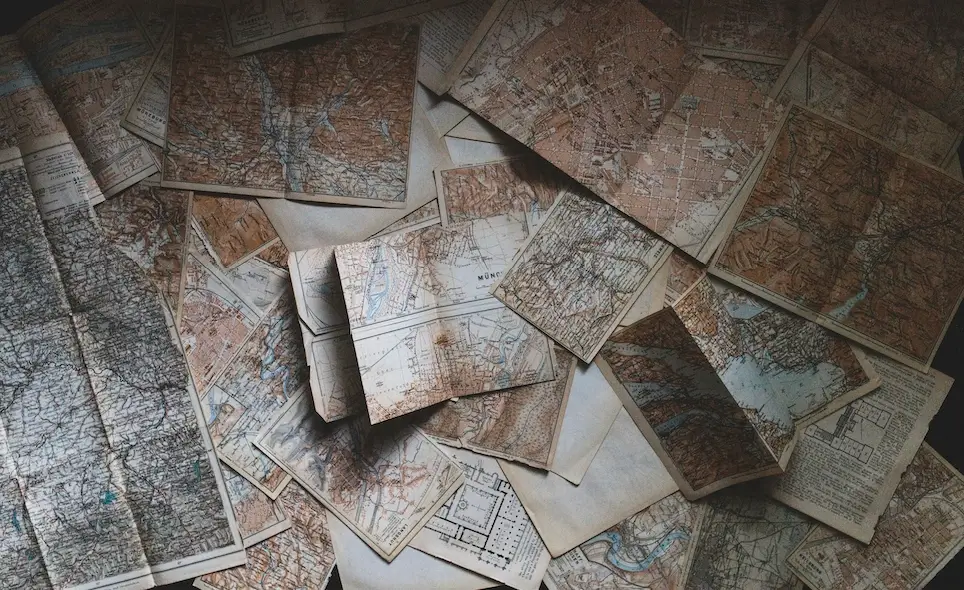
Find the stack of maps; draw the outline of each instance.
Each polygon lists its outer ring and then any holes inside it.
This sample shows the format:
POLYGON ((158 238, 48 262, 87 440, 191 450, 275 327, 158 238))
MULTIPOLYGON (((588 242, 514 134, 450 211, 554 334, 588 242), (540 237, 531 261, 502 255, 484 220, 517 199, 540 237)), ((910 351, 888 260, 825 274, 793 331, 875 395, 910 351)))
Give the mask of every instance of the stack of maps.
POLYGON ((326 588, 476 590, 504 585, 518 590, 921 589, 964 547, 964 476, 923 441, 954 380, 930 367, 964 295, 964 184, 958 152, 964 133, 964 17, 955 0, 159 0, 66 0, 0 40, 0 242, 0 588, 133 590, 183 582, 209 590, 326 588))

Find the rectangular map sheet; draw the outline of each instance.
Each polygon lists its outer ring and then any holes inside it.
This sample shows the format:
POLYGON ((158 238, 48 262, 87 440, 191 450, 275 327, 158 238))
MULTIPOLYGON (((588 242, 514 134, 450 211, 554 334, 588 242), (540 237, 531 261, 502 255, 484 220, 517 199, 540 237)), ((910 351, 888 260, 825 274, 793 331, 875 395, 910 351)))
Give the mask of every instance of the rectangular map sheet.
POLYGON ((786 474, 770 483, 769 490, 773 497, 831 527, 866 543, 871 542, 878 519, 887 507, 901 476, 919 449, 931 420, 940 408, 954 380, 934 370, 924 374, 875 354, 869 359, 884 382, 879 389, 807 428, 791 458, 786 474))
POLYGON ((831 55, 805 42, 794 54, 771 93, 782 102, 795 102, 806 106, 824 116, 854 127, 895 151, 942 168, 956 152, 961 140, 962 134, 931 114, 898 95, 831 55))
POLYGON ((247 564, 239 567, 209 574, 198 578, 194 582, 194 586, 202 590, 293 590, 310 589, 325 590, 335 567, 335 556, 328 528, 326 509, 297 484, 290 484, 282 493, 277 501, 290 516, 290 528, 247 550, 247 564))
POLYGON ((854 130, 835 123, 801 107, 794 107, 770 150, 732 233, 720 250, 710 271, 730 282, 810 320, 917 369, 927 369, 964 293, 964 184, 938 170, 902 156, 854 130))
POLYGON ((233 358, 263 316, 262 311, 243 294, 238 294, 231 284, 231 280, 211 263, 204 262, 195 251, 190 251, 186 257, 183 272, 185 279, 181 321, 179 331, 185 350, 185 355, 195 384, 202 395, 233 358))
POLYGON ((910 102, 927 111, 957 130, 964 133, 964 65, 956 57, 961 48, 960 30, 964 30, 964 14, 955 0, 933 0, 925 4, 912 0, 829 0, 822 13, 806 36, 813 45, 839 59, 910 102))
POLYGON ((150 65, 142 80, 121 121, 121 127, 156 146, 162 148, 166 148, 173 53, 173 18, 172 18, 153 54, 150 65))
POLYGON ((363 413, 366 409, 364 392, 353 342, 349 331, 346 327, 341 330, 324 334, 312 338, 307 349, 310 378, 310 387, 315 410, 327 423, 363 413))
POLYGON ((292 527, 292 523, 285 512, 280 501, 274 501, 228 466, 222 463, 221 467, 225 480, 231 505, 237 521, 244 547, 249 548, 292 527))
POLYGON ((220 11, 213 7, 182 4, 177 7, 166 158, 162 170, 162 186, 240 195, 395 208, 405 208, 419 35, 417 27, 388 23, 362 32, 320 39, 309 44, 269 50, 233 59, 227 54, 220 11))
POLYGON ((600 447, 582 481, 578 486, 555 474, 500 460, 500 465, 548 548, 553 557, 557 557, 573 549, 589 538, 606 530, 676 491, 677 487, 652 448, 636 427, 627 413, 621 410, 600 447))
POLYGON ((902 477, 886 510, 878 523, 877 532, 868 546, 822 526, 816 526, 787 559, 788 567, 814 590, 845 590, 862 584, 884 590, 921 590, 960 550, 964 543, 964 477, 928 445, 924 443, 902 477))
POLYGON ((188 245, 189 221, 192 201, 190 192, 147 187, 139 184, 97 206, 95 210, 108 241, 123 252, 143 269, 165 297, 179 323, 181 304, 185 278, 182 270, 188 245))
POLYGON ((544 581, 549 590, 594 590, 611 586, 626 590, 677 590, 683 588, 693 550, 697 527, 703 517, 704 505, 687 501, 678 491, 587 540, 571 551, 551 561, 544 581))
POLYGON ((601 366, 638 424, 664 458, 690 500, 700 497, 716 489, 785 469, 797 439, 804 428, 876 388, 881 383, 870 363, 843 339, 829 331, 717 281, 703 277, 671 310, 667 309, 613 336, 603 349, 601 366), (703 448, 707 455, 696 453, 692 448, 703 448))
POLYGON ((448 453, 459 463, 465 479, 464 483, 432 517, 412 540, 410 546, 520 590, 538 590, 550 560, 549 553, 496 459, 481 456, 469 451, 449 449, 448 453))
POLYGON ((428 588, 445 588, 449 590, 479 590, 500 586, 497 582, 408 546, 390 562, 386 561, 351 529, 329 513, 328 522, 338 566, 338 574, 344 590, 424 590, 428 588))
POLYGON ((211 195, 195 194, 192 213, 193 222, 198 224, 199 234, 209 251, 223 268, 232 268, 258 254, 264 249, 278 241, 278 235, 256 200, 249 198, 233 198, 211 195))
POLYGON ((0 36, 0 148, 20 147, 33 191, 42 198, 67 198, 79 194, 93 204, 103 202, 105 197, 70 136, 61 118, 42 85, 33 67, 25 55, 17 36, 0 36))
POLYGON ((671 250, 669 245, 609 205, 590 196, 567 192, 554 203, 541 227, 532 234, 491 290, 494 296, 585 362, 591 362, 603 344, 652 278, 654 270, 664 263, 671 250))
POLYGON ((82 186, 51 199, 31 193, 29 175, 16 148, 0 151, 0 232, 5 272, 0 275, 0 291, 19 302, 0 309, 0 370, 5 375, 0 394, 7 401, 0 413, 0 493, 10 510, 0 536, 0 577, 7 585, 47 588, 150 588, 243 563, 243 546, 174 326, 174 318, 157 288, 131 259, 107 243, 82 186))
POLYGON ((138 19, 130 3, 124 0, 71 0, 46 11, 25 24, 17 33, 26 54, 104 195, 110 197, 157 172, 158 168, 145 142, 121 128, 120 123, 128 103, 134 96, 141 79, 148 69, 153 51, 149 34, 138 19))
POLYGON ((304 345, 291 295, 287 292, 261 319, 221 373, 203 395, 202 403, 206 410, 207 423, 220 458, 274 500, 291 478, 279 466, 253 445, 256 435, 275 415, 289 399, 308 384, 308 367, 305 360, 304 345))
POLYGON ((699 524, 685 588, 710 588, 722 590, 805 590, 803 585, 786 564, 787 557, 812 528, 812 522, 809 518, 768 498, 752 487, 729 489, 708 499, 705 516, 699 524))
POLYGON ((527 234, 523 215, 500 215, 446 228, 434 227, 335 248, 336 257, 369 414, 374 424, 456 397, 555 380, 552 345, 546 337, 487 293, 527 234))
POLYGON ((450 91, 455 99, 621 210, 693 256, 706 262, 717 245, 719 226, 779 118, 780 109, 748 79, 701 58, 687 48, 685 42, 639 2, 628 0, 607 0, 590 5, 576 0, 510 0, 497 3, 472 39, 477 47, 450 91))
POLYGON ((526 215, 529 233, 535 231, 544 219, 547 213, 564 189, 574 188, 574 184, 538 156, 530 154, 502 161, 436 171, 436 180, 443 226, 501 214, 518 213, 526 215))
POLYGON ((362 3, 345 0, 318 0, 308 3, 290 4, 274 2, 253 3, 245 0, 222 0, 228 36, 227 45, 230 54, 236 56, 315 36, 334 33, 342 33, 393 21, 441 8, 460 4, 465 0, 372 0, 362 3))
POLYGON ((408 425, 396 423, 374 427, 363 417, 327 424, 314 412, 310 397, 303 391, 293 396, 256 437, 258 447, 279 464, 300 484, 388 562, 397 556, 432 516, 464 481, 460 466, 416 429, 408 425))
POLYGON ((784 64, 820 13, 828 0, 684 0, 688 10, 684 38, 703 55, 715 57, 731 58, 743 61, 784 64))
POLYGON ((462 397, 438 405, 426 420, 416 423, 424 432, 447 445, 465 448, 478 453, 521 463, 547 470, 552 465, 575 373, 576 359, 562 348, 555 348, 555 380, 511 389, 462 397))

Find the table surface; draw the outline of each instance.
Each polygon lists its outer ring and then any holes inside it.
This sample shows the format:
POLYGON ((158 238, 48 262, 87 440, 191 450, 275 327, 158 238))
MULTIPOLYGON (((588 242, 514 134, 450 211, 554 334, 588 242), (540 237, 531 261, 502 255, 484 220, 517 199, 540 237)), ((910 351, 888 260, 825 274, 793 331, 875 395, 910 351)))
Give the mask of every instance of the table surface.
MULTIPOLYGON (((964 472, 964 437, 961 433, 962 418, 964 414, 964 306, 956 315, 934 360, 933 367, 955 379, 955 383, 939 413, 932 422, 926 441, 959 470, 964 472)), ((57 4, 59 0, 34 0, 30 2, 13 3, 3 8, 4 16, 0 25, 0 35, 13 34, 22 23, 51 6, 57 4)), ((926 586, 927 590, 959 590, 964 580, 964 551, 953 560, 926 586)), ((190 581, 163 587, 168 590, 178 590, 192 588, 190 581)), ((340 590, 341 586, 336 573, 328 589, 340 590)), ((964 144, 960 153, 964 161, 964 144)))

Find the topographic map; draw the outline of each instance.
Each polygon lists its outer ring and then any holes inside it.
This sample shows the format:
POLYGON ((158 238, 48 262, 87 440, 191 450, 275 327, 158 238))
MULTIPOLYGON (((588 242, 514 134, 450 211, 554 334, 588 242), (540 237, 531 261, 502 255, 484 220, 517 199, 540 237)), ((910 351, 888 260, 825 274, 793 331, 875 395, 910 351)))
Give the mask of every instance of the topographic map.
POLYGON ((700 280, 705 273, 705 269, 674 249, 667 264, 669 268, 664 303, 668 306, 675 304, 688 290, 700 280))
POLYGON ((825 116, 850 125, 896 151, 939 167, 944 166, 957 149, 961 139, 961 134, 935 116, 920 108, 829 54, 809 45, 784 75, 781 87, 773 89, 781 101, 793 101, 804 105, 825 116))
POLYGON ((576 367, 576 358, 558 346, 554 351, 556 364, 554 381, 460 398, 437 406, 426 421, 417 423, 422 430, 445 444, 466 448, 478 453, 524 463, 547 471, 552 463, 576 367))
POLYGON ((222 463, 221 467, 231 504, 236 518, 243 543, 246 548, 251 547, 291 527, 291 522, 284 511, 281 502, 275 502, 228 466, 222 463))
POLYGON ((603 346, 597 363, 652 446, 666 466, 687 498, 693 500, 739 481, 780 473, 775 457, 755 430, 744 411, 733 397, 672 308, 667 308, 615 334, 603 346))
POLYGON ((885 87, 936 116, 959 131, 964 131, 964 64, 957 58, 960 48, 960 31, 964 29, 964 14, 955 0, 937 0, 925 5, 913 0, 830 0, 821 16, 826 19, 813 38, 814 45, 840 59, 885 87))
POLYGON ((683 0, 689 10, 684 38, 704 55, 734 58, 742 60, 782 64, 789 58, 799 40, 809 28, 828 0, 683 0))
POLYGON ((203 261, 200 255, 193 251, 188 253, 184 267, 185 283, 180 326, 179 330, 185 353, 196 387, 203 394, 214 379, 237 353, 247 337, 262 317, 260 310, 245 297, 236 293, 229 280, 214 264, 203 261))
POLYGON ((561 192, 574 185, 539 157, 532 154, 499 162, 437 171, 437 182, 444 225, 515 212, 525 214, 530 232, 536 230, 561 192))
POLYGON ((880 381, 870 364, 842 337, 749 294, 733 288, 717 280, 704 277, 675 306, 676 312, 724 384, 747 414, 759 434, 785 468, 793 447, 792 442, 798 430, 830 414, 879 385, 880 381))
POLYGON ((546 219, 526 244, 492 291, 496 297, 585 362, 590 362, 652 277, 653 271, 664 263, 671 250, 670 246, 610 206, 592 197, 567 192, 552 206, 546 219))
POLYGON ((843 590, 864 585, 882 590, 921 589, 964 546, 964 478, 929 446, 924 443, 902 477, 894 495, 879 522, 874 537, 867 546, 821 525, 815 528, 788 558, 788 566, 814 590, 843 590))
POLYGON ((0 231, 5 270, 0 277, 0 291, 19 302, 0 311, 0 369, 4 375, 0 444, 0 492, 6 513, 0 550, 0 575, 6 585, 31 587, 142 588, 179 581, 198 571, 210 571, 243 563, 242 544, 200 410, 175 334, 173 318, 158 290, 134 262, 108 244, 82 189, 54 201, 35 199, 17 149, 0 152, 0 231))
POLYGON ((284 590, 310 589, 322 590, 326 587, 335 565, 335 556, 327 524, 327 515, 324 507, 299 485, 292 483, 286 487, 276 502, 290 517, 290 528, 247 550, 247 565, 206 575, 195 580, 195 586, 204 590, 258 590, 263 589, 284 590))
POLYGON ((333 247, 326 247, 292 253, 289 264, 299 316, 313 335, 317 336, 348 327, 348 318, 333 247))
POLYGON ((153 49, 150 38, 138 20, 129 3, 123 0, 72 0, 45 12, 27 23, 18 33, 24 50, 37 72, 79 150, 105 196, 112 196, 159 170, 145 142, 121 128, 120 123, 129 102, 134 96, 150 64, 153 49))
POLYGON ((554 380, 553 352, 548 338, 487 293, 527 235, 524 216, 517 214, 491 217, 444 228, 431 227, 336 248, 336 257, 370 419, 376 423, 456 397, 554 380))
POLYGON ((638 1, 608 0, 591 4, 574 0, 509 0, 501 10, 450 91, 454 98, 506 133, 526 145, 580 183, 693 256, 706 261, 715 247, 719 223, 732 204, 735 194, 778 119, 779 109, 747 79, 701 59, 686 48, 685 42, 638 1))
POLYGON ((308 380, 308 369, 305 360, 304 346, 291 294, 289 293, 277 301, 250 333, 236 354, 204 394, 202 400, 209 429, 221 459, 275 500, 289 479, 279 467, 252 444, 257 433, 308 380))
POLYGON ((189 192, 160 189, 139 184, 97 206, 95 210, 108 241, 137 263, 160 290, 179 319, 182 288, 182 268, 187 244, 188 226, 189 192))
POLYGON ((416 429, 403 423, 372 427, 364 416, 327 424, 315 413, 309 396, 302 392, 292 398, 258 436, 257 445, 293 476, 295 480, 357 534, 384 559, 391 562, 425 523, 464 481, 460 466, 416 429))
POLYGON ((928 166, 903 157, 855 131, 836 124, 801 107, 794 107, 777 138, 731 235, 724 244, 712 270, 734 284, 899 361, 922 370, 929 365, 964 291, 964 184, 928 166))
POLYGON ((413 230, 436 225, 441 223, 441 214, 438 200, 434 199, 420 207, 397 221, 390 224, 375 234, 370 238, 382 237, 394 233, 413 230))
POLYGON ((703 505, 689 502, 678 491, 651 506, 588 540, 575 549, 551 561, 545 580, 548 590, 595 590, 603 588, 625 590, 677 590, 684 587, 684 581, 692 554, 696 527, 704 511, 703 505))
POLYGON ((551 556, 496 459, 481 456, 465 450, 449 450, 449 454, 458 462, 464 475, 464 484, 445 502, 412 540, 411 546, 424 552, 520 590, 539 590, 551 556))
POLYGON ((709 499, 707 513, 701 524, 687 581, 687 588, 712 588, 716 590, 804 590, 804 585, 790 570, 786 563, 787 556, 806 536, 813 523, 809 518, 774 501, 751 491, 734 489, 724 492, 709 499))
POLYGON ((230 268, 254 256, 267 247, 279 241, 278 235, 271 223, 255 199, 235 198, 226 198, 221 196, 195 195, 192 208, 192 219, 197 224, 205 244, 223 267, 230 268))
POLYGON ((303 47, 274 49, 235 59, 227 54, 220 7, 178 6, 168 130, 168 151, 164 163, 162 185, 262 197, 275 197, 385 207, 404 208, 419 36, 417 28, 398 24, 381 25, 363 32, 328 38, 303 47))

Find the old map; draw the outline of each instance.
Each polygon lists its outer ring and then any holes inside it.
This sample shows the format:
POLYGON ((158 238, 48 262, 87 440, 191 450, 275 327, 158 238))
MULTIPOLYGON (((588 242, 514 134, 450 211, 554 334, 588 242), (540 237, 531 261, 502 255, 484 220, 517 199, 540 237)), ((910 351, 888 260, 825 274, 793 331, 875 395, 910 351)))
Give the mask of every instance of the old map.
POLYGON ((318 336, 347 327, 348 319, 341 284, 335 259, 334 246, 291 253, 289 265, 299 317, 313 335, 318 336))
POLYGON ((525 214, 530 232, 538 228, 552 205, 563 190, 574 184, 536 155, 526 155, 501 162, 437 171, 436 174, 444 225, 513 212, 525 214))
POLYGON ((451 398, 548 381, 555 379, 551 345, 546 337, 487 293, 526 236, 524 216, 517 214, 491 217, 445 228, 433 227, 338 247, 336 257, 369 414, 374 424, 451 398))
POLYGON ((179 319, 183 280, 182 269, 187 243, 190 197, 188 192, 147 187, 139 184, 95 208, 96 212, 108 241, 117 247, 138 264, 158 287, 179 319))
POLYGON ((539 590, 550 559, 550 555, 523 506, 496 460, 463 450, 448 450, 449 454, 458 462, 464 475, 464 484, 446 501, 412 540, 410 546, 520 590, 539 590))
POLYGON ((438 406, 427 420, 417 423, 423 431, 446 444, 467 448, 478 453, 521 462, 547 471, 552 463, 576 367, 576 359, 562 348, 555 348, 556 365, 554 381, 465 397, 438 406))
POLYGON ((327 523, 327 515, 323 506, 299 485, 293 484, 286 487, 277 501, 290 516, 290 528, 247 550, 247 565, 206 575, 195 580, 194 585, 203 590, 256 590, 269 588, 273 590, 295 590, 308 588, 324 590, 334 569, 335 558, 327 523))
POLYGON ((148 69, 153 51, 150 37, 128 2, 121 0, 71 0, 45 12, 27 23, 17 32, 26 53, 38 75, 104 195, 111 196, 159 171, 157 165, 144 141, 121 128, 120 124, 129 100, 133 98, 142 77, 148 69))
POLYGON ((266 495, 228 466, 222 463, 221 467, 233 511, 237 520, 243 543, 246 548, 251 547, 291 527, 291 523, 280 502, 273 501, 266 495))
POLYGON ((687 587, 723 590, 804 590, 804 586, 789 569, 786 563, 787 557, 806 535, 812 526, 812 521, 805 516, 751 490, 732 489, 708 499, 707 514, 701 524, 687 580, 687 587))
POLYGON ((347 327, 341 330, 324 334, 311 339, 308 354, 310 384, 315 410, 326 422, 330 422, 365 412, 365 397, 353 342, 347 327))
POLYGON ((35 199, 17 149, 0 151, 0 232, 5 272, 0 275, 0 291, 19 301, 0 310, 0 368, 3 372, 5 405, 0 412, 0 493, 6 514, 0 551, 0 576, 6 585, 31 587, 146 588, 243 563, 241 538, 228 501, 228 496, 174 330, 173 317, 155 286, 134 262, 107 243, 83 190, 59 194, 57 199, 35 199))
POLYGON ((605 343, 596 362, 623 402, 635 422, 660 457, 686 497, 693 500, 734 483, 781 472, 775 456, 759 436, 742 408, 733 397, 672 308, 667 308, 615 334, 605 343))
POLYGON ((610 206, 590 196, 566 192, 551 208, 547 219, 532 236, 492 290, 496 297, 585 362, 590 362, 652 277, 653 270, 663 264, 671 249, 669 245, 610 206))
POLYGON ((704 277, 675 306, 676 312, 728 389, 747 414, 757 431, 785 468, 793 447, 792 442, 798 431, 869 392, 881 383, 863 354, 855 351, 847 341, 826 329, 717 280, 704 277))
POLYGON ((957 56, 961 48, 960 31, 964 29, 964 14, 955 0, 937 0, 924 4, 911 0, 830 0, 825 9, 823 26, 812 32, 814 45, 836 57, 916 105, 926 110, 959 131, 964 131, 964 66, 957 56))
POLYGON ((960 133, 936 117, 893 92, 819 48, 808 45, 795 55, 774 92, 781 101, 796 101, 827 117, 840 121, 861 131, 894 150, 941 168, 957 150, 961 137, 960 133))
POLYGON ((258 436, 257 445, 293 476, 295 480, 359 536, 384 559, 391 561, 462 483, 464 479, 459 465, 417 430, 405 424, 369 425, 365 417, 327 424, 315 413, 309 396, 302 392, 292 398, 258 436))
POLYGON ((223 268, 231 268, 254 256, 264 249, 278 241, 278 236, 271 223, 255 199, 235 198, 196 194, 193 201, 192 218, 197 225, 205 245, 223 268))
POLYGON ((903 476, 887 509, 878 524, 877 532, 868 546, 822 526, 817 526, 788 558, 788 566, 814 590, 842 590, 862 584, 884 590, 910 589, 919 590, 964 546, 964 477, 925 443, 921 448, 903 476))
POLYGON ((287 293, 269 310, 251 332, 234 357, 206 391, 202 400, 207 420, 218 454, 223 460, 273 499, 277 497, 289 479, 279 467, 252 444, 257 433, 301 387, 307 385, 308 373, 303 343, 291 295, 287 293))
POLYGON ((928 366, 964 293, 964 184, 932 168, 899 155, 871 139, 802 108, 794 107, 764 164, 763 169, 735 226, 711 270, 730 282, 891 357, 920 369, 928 366))
POLYGON ((227 54, 220 8, 184 5, 177 8, 167 150, 161 185, 261 197, 277 197, 348 204, 403 208, 405 202, 418 44, 418 28, 396 24, 381 25, 361 33, 326 38, 304 47, 274 49, 234 59, 227 54))
POLYGON ((687 49, 683 40, 637 1, 611 0, 589 4, 571 0, 509 0, 501 8, 451 90, 453 97, 512 137, 524 143, 580 183, 688 253, 705 261, 713 251, 720 223, 779 116, 775 106, 749 81, 700 58, 687 49), (638 80, 638 84, 625 84, 626 79, 638 80))
POLYGON ((629 590, 676 590, 683 587, 692 554, 696 529, 704 510, 703 505, 689 502, 677 491, 642 511, 584 542, 580 546, 550 562, 545 582, 549 590, 596 590, 602 588, 629 590))

